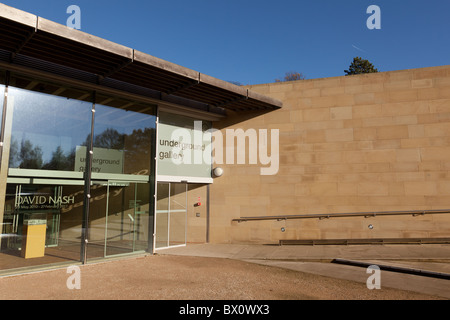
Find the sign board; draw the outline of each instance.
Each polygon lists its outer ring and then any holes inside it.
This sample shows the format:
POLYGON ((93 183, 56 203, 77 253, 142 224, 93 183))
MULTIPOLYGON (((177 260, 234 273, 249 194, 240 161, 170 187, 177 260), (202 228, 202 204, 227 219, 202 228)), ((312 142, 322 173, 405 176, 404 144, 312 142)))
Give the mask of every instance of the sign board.
MULTIPOLYGON (((110 173, 123 174, 123 151, 114 149, 96 148, 94 146, 93 150, 92 173, 110 173)), ((86 165, 86 146, 77 146, 76 149, 75 162, 74 171, 80 172, 84 172, 86 165)))
POLYGON ((203 181, 208 182, 212 182, 211 173, 211 133, 206 129, 209 129, 210 123, 202 121, 197 121, 192 118, 164 112, 160 112, 158 127, 157 169, 159 177, 182 177, 181 179, 190 182, 203 181))
POLYGON ((16 195, 15 203, 18 208, 23 209, 52 209, 64 207, 67 205, 73 204, 75 199, 74 196, 54 196, 50 195, 28 194, 25 195, 17 194, 16 195))

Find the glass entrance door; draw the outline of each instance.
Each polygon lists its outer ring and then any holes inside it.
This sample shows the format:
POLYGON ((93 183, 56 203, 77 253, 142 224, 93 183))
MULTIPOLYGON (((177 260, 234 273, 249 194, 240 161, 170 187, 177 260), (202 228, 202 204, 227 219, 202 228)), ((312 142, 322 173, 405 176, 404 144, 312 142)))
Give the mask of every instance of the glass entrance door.
POLYGON ((0 224, 1 229, 0 246, 0 270, 27 267, 46 264, 63 263, 79 261, 80 253, 81 220, 84 194, 83 187, 77 180, 30 178, 8 178, 4 203, 0 202, 4 210, 3 223, 0 224))
POLYGON ((116 255, 132 253, 148 249, 149 229, 150 192, 148 183, 143 183, 123 181, 99 181, 93 184, 91 191, 89 223, 88 248, 87 252, 88 259, 97 258, 102 258, 116 255))
POLYGON ((157 202, 155 228, 156 238, 156 248, 161 248, 186 244, 187 194, 187 184, 183 183, 158 183, 157 188, 157 202))

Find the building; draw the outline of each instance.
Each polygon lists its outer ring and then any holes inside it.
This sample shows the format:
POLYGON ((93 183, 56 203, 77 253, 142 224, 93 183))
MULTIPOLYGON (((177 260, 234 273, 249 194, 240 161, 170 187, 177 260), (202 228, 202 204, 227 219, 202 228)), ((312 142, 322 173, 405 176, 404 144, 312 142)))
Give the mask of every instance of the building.
POLYGON ((427 68, 249 86, 251 90, 281 100, 283 108, 243 120, 241 116, 230 117, 215 124, 218 128, 279 128, 279 169, 276 175, 260 175, 256 166, 223 166, 224 176, 215 180, 211 188, 211 232, 217 242, 277 242, 281 240, 296 240, 343 239, 329 243, 369 242, 368 239, 396 242, 421 242, 448 241, 450 233, 449 197, 450 191, 449 161, 450 151, 450 65, 427 68))
POLYGON ((277 243, 282 240, 343 239, 383 239, 441 241, 449 235, 450 145, 450 66, 240 87, 4 5, 0 5, 0 93, 1 99, 0 208, 1 233, 0 272, 16 272, 38 267, 89 262, 116 256, 150 252, 171 246, 209 242, 225 243, 238 242, 277 243))
MULTIPOLYGON (((113 256, 143 252, 153 253, 155 249, 192 242, 207 242, 208 187, 212 182, 211 161, 182 165, 171 160, 176 156, 187 156, 190 145, 188 139, 198 133, 193 120, 202 121, 201 134, 211 127, 211 123, 227 116, 227 110, 270 110, 282 107, 280 102, 226 82, 70 28, 4 5, 0 5, 0 42, 1 120, 0 217, 2 229, 0 270, 20 270, 29 267, 66 263, 86 262, 113 256), (171 133, 178 129, 184 130, 185 140, 174 141, 171 133)), ((201 147, 208 143, 200 141, 201 147)))

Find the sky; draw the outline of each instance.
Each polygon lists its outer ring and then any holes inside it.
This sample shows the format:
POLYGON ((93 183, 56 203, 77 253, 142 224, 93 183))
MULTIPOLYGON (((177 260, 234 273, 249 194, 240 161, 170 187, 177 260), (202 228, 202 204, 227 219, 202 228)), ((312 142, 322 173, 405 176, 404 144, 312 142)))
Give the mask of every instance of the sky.
POLYGON ((66 12, 69 5, 77 5, 81 11, 81 31, 88 33, 223 80, 237 82, 244 85, 268 83, 284 77, 286 72, 300 72, 308 79, 342 76, 356 55, 368 60, 380 71, 387 71, 446 65, 450 65, 450 1, 443 0, 269 0, 69 0, 0 0, 5 4, 65 25, 71 14, 66 12), (376 22, 373 11, 366 12, 371 4, 379 7, 380 29, 369 29, 366 22, 376 22))

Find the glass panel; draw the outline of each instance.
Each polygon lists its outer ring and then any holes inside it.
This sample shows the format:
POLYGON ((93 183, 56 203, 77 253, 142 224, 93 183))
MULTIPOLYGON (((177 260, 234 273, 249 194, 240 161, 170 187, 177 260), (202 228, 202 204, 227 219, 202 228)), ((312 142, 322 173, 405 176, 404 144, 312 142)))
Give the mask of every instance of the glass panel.
POLYGON ((134 198, 134 184, 124 183, 109 183, 109 200, 107 213, 106 230, 106 249, 105 254, 106 256, 130 252, 132 251, 134 224, 135 218, 133 209, 129 210, 129 200, 134 198))
POLYGON ((186 240, 186 231, 187 203, 186 184, 171 183, 170 188, 170 209, 169 242, 169 246, 185 244, 186 240))
POLYGON ((109 182, 109 200, 107 221, 106 256, 143 250, 147 249, 148 245, 149 199, 149 188, 148 184, 113 182, 109 182))
POLYGON ((149 200, 154 196, 150 194, 150 184, 144 184, 136 183, 135 186, 136 189, 135 194, 135 199, 129 199, 128 203, 130 208, 134 207, 135 220, 134 237, 134 251, 147 250, 149 245, 149 240, 153 235, 149 233, 149 228, 151 223, 154 223, 150 219, 150 212, 154 210, 150 206, 152 202, 149 200))
POLYGON ((105 256, 106 219, 108 192, 108 182, 96 182, 91 187, 91 194, 88 227, 88 236, 87 259, 100 258, 105 256))
MULTIPOLYGON (((0 131, 1 133, 2 123, 3 112, 4 94, 5 86, 1 84, 0 85, 0 131)), ((1 162, 1 158, 0 160, 1 162)))
MULTIPOLYGON (((21 259, 16 261, 0 258, 0 270, 17 266, 39 265, 62 259, 79 261, 80 257, 84 191, 82 173, 85 169, 86 152, 91 130, 92 103, 80 101, 91 98, 91 94, 52 85, 45 85, 37 81, 28 81, 27 88, 46 88, 45 92, 70 94, 74 99, 11 87, 8 98, 8 107, 12 114, 9 171, 6 200, 0 204, 1 239, 1 254, 21 259), (44 248, 43 256, 32 260, 21 257, 28 247, 28 233, 37 229, 44 248), (3 219, 2 209, 6 211, 3 219)), ((87 258, 102 258, 106 256, 148 249, 149 239, 150 214, 153 210, 150 206, 150 173, 155 126, 154 106, 145 106, 114 98, 102 98, 115 107, 96 105, 94 147, 92 184, 90 201, 87 258), (125 181, 108 181, 108 179, 120 179, 125 181), (106 176, 94 175, 107 172, 106 176)), ((39 242, 34 241, 33 246, 39 242)))
POLYGON ((94 150, 92 173, 105 173, 128 174, 150 175, 151 154, 153 137, 155 130, 155 116, 141 113, 114 108, 102 105, 96 105, 95 119, 94 150))
POLYGON ((157 197, 156 220, 155 232, 156 234, 156 241, 155 246, 156 248, 167 247, 169 243, 168 232, 169 222, 169 183, 158 183, 157 188, 157 197))
POLYGON ((92 104, 72 99, 60 97, 9 87, 8 102, 14 109, 10 153, 9 168, 54 170, 67 171, 79 171, 79 166, 75 166, 75 154, 77 146, 85 145, 90 129, 91 110, 92 104))
POLYGON ((139 251, 146 250, 148 246, 148 241, 150 192, 148 184, 133 183, 120 181, 110 181, 108 182, 98 182, 93 185, 91 189, 91 200, 90 205, 89 228, 88 259, 97 258, 139 251))
POLYGON ((55 179, 54 184, 46 185, 20 184, 8 183, 5 200, 0 259, 0 270, 68 261, 79 261, 80 255, 80 237, 83 195, 83 187, 79 185, 68 185, 68 181, 60 183, 55 179))
POLYGON ((156 235, 156 248, 169 247, 167 246, 181 245, 186 243, 186 229, 187 207, 187 184, 173 183, 158 183, 157 198, 156 223, 155 231, 156 235))

